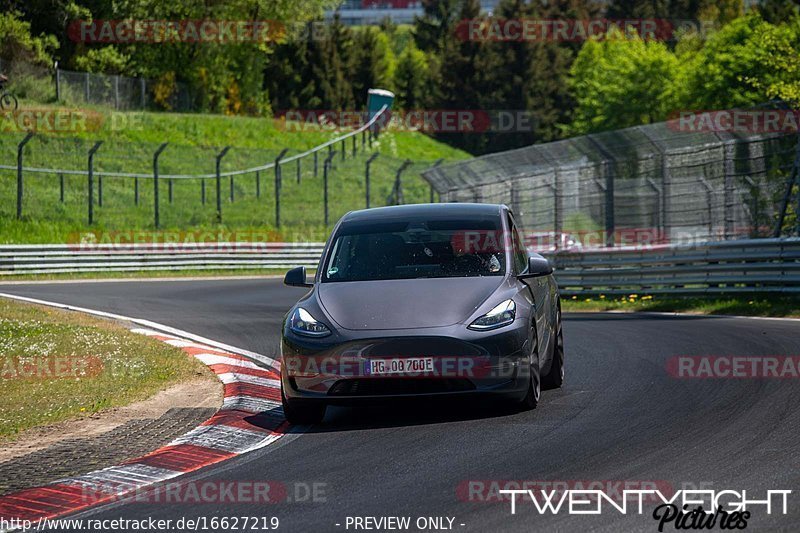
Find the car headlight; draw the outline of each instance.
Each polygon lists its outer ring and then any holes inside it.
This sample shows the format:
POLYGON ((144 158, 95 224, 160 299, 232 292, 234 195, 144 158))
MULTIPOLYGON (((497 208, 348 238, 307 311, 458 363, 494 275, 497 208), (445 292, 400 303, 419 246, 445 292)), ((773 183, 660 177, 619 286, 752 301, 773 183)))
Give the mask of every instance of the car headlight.
POLYGON ((300 307, 294 310, 289 319, 289 326, 292 331, 299 335, 317 337, 324 337, 331 333, 330 329, 324 324, 316 320, 308 311, 300 307))
POLYGON ((468 327, 468 329, 483 331, 499 328, 511 324, 514 320, 516 307, 514 301, 509 299, 501 303, 482 316, 473 321, 468 327))

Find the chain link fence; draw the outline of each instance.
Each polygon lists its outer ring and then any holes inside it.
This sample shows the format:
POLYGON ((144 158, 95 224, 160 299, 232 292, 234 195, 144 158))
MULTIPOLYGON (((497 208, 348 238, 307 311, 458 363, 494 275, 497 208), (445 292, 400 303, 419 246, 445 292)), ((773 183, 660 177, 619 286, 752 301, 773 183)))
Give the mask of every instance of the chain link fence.
POLYGON ((162 80, 150 80, 143 78, 70 71, 58 68, 50 69, 21 62, 11 62, 0 59, 0 72, 6 73, 10 80, 9 88, 20 97, 41 102, 56 101, 73 105, 87 105, 102 106, 121 111, 136 110, 164 110, 180 112, 200 111, 201 109, 187 84, 166 78, 162 80))
MULTIPOLYGON (((677 120, 582 136, 490 155, 465 162, 432 168, 422 173, 445 202, 507 203, 514 211, 518 224, 536 244, 552 248, 661 244, 775 236, 795 231, 797 206, 789 200, 797 191, 800 146, 797 132, 751 133, 712 131, 686 131, 677 120)), ((763 105, 758 111, 776 107, 763 105)))
POLYGON ((111 230, 115 231, 208 228, 265 228, 289 230, 283 238, 306 240, 323 240, 330 226, 349 210, 387 205, 428 202, 432 191, 420 174, 436 161, 409 161, 378 152, 381 137, 355 135, 332 144, 327 143, 307 151, 183 145, 110 139, 98 144, 92 139, 42 135, 0 134, 0 220, 19 220, 28 225, 13 226, 25 234, 11 235, 11 225, 0 233, 0 242, 62 242, 85 230, 111 230))

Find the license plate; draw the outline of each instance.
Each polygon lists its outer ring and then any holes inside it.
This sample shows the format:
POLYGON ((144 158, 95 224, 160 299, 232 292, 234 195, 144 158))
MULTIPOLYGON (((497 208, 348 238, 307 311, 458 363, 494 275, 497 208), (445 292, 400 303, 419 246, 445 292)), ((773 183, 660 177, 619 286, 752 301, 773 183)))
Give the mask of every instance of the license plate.
POLYGON ((420 357, 416 358, 394 358, 376 359, 367 361, 367 373, 371 375, 384 375, 413 374, 433 372, 434 368, 434 364, 433 357, 420 357))

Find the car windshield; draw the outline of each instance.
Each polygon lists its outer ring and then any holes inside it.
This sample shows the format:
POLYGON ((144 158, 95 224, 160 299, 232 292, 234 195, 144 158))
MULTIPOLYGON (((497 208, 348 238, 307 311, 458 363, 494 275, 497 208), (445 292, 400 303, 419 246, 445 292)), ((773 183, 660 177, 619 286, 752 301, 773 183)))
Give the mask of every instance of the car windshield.
POLYGON ((410 223, 381 223, 342 228, 334 242, 323 273, 323 282, 330 282, 459 277, 502 276, 506 270, 506 262, 499 220, 479 221, 430 221, 410 223))

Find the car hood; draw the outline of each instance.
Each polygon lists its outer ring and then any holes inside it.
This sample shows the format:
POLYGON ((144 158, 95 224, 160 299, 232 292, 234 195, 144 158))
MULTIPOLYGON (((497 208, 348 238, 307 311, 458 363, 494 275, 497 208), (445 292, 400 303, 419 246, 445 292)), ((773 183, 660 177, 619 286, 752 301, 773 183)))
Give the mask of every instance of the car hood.
POLYGON ((415 279, 321 283, 317 285, 317 297, 322 306, 331 318, 342 328, 352 330, 410 329, 449 326, 466 320, 503 282, 503 276, 484 277, 434 278, 415 279))

